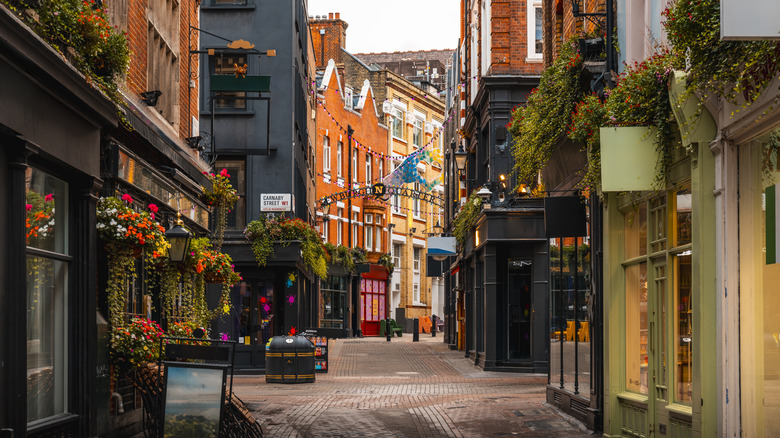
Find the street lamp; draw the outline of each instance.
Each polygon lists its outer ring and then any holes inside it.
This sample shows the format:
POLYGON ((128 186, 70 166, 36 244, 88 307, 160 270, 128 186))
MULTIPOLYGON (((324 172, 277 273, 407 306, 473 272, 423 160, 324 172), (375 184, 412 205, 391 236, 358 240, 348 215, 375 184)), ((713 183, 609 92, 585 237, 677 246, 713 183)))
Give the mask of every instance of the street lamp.
POLYGON ((492 192, 488 189, 487 185, 483 185, 478 192, 477 190, 477 196, 479 196, 482 201, 483 204, 488 203, 490 200, 492 196, 492 192))
POLYGON ((181 262, 185 259, 191 237, 190 232, 182 226, 183 224, 179 213, 177 217, 177 223, 166 232, 165 235, 169 242, 170 246, 168 250, 170 260, 174 262, 181 262))
POLYGON ((459 171, 461 172, 465 170, 466 161, 468 153, 464 149, 462 144, 460 144, 457 151, 454 153, 456 165, 459 171))

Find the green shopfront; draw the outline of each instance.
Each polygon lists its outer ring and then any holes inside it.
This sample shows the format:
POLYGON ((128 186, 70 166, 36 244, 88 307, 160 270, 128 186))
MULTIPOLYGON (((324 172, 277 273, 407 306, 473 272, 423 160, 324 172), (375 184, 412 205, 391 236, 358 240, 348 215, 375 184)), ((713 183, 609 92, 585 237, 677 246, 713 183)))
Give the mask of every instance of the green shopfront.
POLYGON ((690 135, 671 168, 665 190, 657 190, 604 193, 604 308, 605 436, 662 437, 714 436, 716 432, 718 399, 717 388, 716 272, 715 239, 716 232, 714 183, 715 161, 708 142, 715 136, 712 121, 708 119, 696 135, 690 135))

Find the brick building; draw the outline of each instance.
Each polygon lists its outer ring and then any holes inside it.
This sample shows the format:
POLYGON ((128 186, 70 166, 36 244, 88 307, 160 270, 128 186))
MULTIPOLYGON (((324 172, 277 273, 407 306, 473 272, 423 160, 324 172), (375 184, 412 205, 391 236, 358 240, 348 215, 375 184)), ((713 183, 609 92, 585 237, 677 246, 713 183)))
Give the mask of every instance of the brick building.
POLYGON ((483 369, 522 372, 547 372, 549 368, 548 345, 548 247, 544 234, 542 202, 522 197, 511 175, 514 163, 511 151, 512 138, 506 127, 514 107, 525 104, 528 95, 538 84, 543 67, 542 1, 502 1, 478 0, 461 2, 461 33, 457 79, 453 78, 450 87, 459 91, 458 134, 448 140, 446 179, 447 200, 446 229, 453 232, 455 220, 470 193, 479 190, 486 194, 471 233, 458 249, 459 257, 451 259, 446 278, 448 318, 446 337, 452 348, 461 349, 483 369), (466 156, 464 170, 459 170, 456 165, 456 153, 466 156))
MULTIPOLYGON (((332 59, 334 67, 343 73, 345 94, 355 96, 358 88, 362 88, 367 80, 371 87, 376 113, 380 115, 380 123, 384 125, 389 158, 383 165, 382 175, 387 182, 396 168, 411 154, 424 150, 441 152, 443 137, 437 134, 446 121, 443 100, 438 98, 436 90, 423 89, 400 75, 376 65, 369 65, 344 49, 346 24, 336 12, 325 17, 312 17, 311 24, 315 57, 318 52, 335 55, 332 59)), ((389 316, 411 318, 443 314, 443 284, 438 277, 426 277, 428 266, 426 259, 427 236, 438 222, 441 211, 438 205, 405 196, 392 196, 390 200, 391 210, 387 217, 392 230, 388 244, 396 268, 391 277, 388 304, 389 316), (395 311, 403 308, 403 316, 395 311)), ((441 161, 419 163, 416 171, 424 181, 431 183, 429 189, 423 189, 420 184, 403 184, 407 188, 432 194, 438 199, 442 193, 441 185, 433 184, 441 175, 441 161)))
POLYGON ((374 184, 381 181, 387 167, 387 129, 373 105, 373 91, 369 82, 365 80, 360 88, 354 89, 346 85, 333 60, 329 60, 326 69, 318 75, 317 94, 318 101, 316 142, 318 183, 317 198, 329 200, 329 204, 316 213, 322 221, 321 232, 326 242, 351 248, 366 249, 370 270, 356 277, 336 266, 331 266, 330 277, 321 287, 320 327, 351 329, 356 333, 358 326, 364 336, 379 335, 379 320, 387 318, 388 301, 387 296, 388 271, 378 263, 380 257, 388 251, 388 211, 385 204, 371 196, 353 196, 348 192, 353 189, 364 193, 374 184), (357 310, 350 314, 346 307, 357 310), (350 139, 349 128, 353 132, 350 139))
POLYGON ((446 86, 446 72, 450 65, 453 49, 433 50, 378 53, 367 53, 355 54, 355 57, 370 66, 376 66, 389 70, 414 83, 420 88, 426 89, 426 84, 434 87, 436 93, 444 90, 446 86))

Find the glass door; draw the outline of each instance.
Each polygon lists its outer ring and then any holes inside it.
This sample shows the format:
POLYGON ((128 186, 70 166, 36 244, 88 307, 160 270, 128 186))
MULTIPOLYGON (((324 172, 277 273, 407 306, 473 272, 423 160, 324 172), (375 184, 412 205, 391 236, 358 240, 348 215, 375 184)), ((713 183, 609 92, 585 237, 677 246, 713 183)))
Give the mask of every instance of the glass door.
POLYGON ((265 362, 265 344, 274 336, 273 321, 275 312, 274 307, 274 291, 273 282, 269 280, 251 280, 247 279, 233 287, 233 295, 232 334, 228 333, 229 338, 237 340, 236 355, 236 367, 263 367, 265 362))
POLYGON ((531 287, 532 283, 531 274, 532 260, 516 260, 510 259, 508 263, 507 294, 507 338, 508 342, 507 349, 507 360, 527 359, 531 357, 531 324, 532 296, 531 287))

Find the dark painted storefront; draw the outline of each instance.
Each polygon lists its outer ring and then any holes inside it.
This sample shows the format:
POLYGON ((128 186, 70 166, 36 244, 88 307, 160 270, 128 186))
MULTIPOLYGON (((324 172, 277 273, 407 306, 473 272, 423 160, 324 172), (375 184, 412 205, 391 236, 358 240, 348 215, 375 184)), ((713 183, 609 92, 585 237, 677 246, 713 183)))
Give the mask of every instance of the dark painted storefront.
POLYGON ((265 370, 265 345, 272 336, 288 334, 293 328, 299 332, 309 327, 316 327, 318 303, 316 291, 319 280, 301 263, 299 245, 277 246, 274 257, 269 258, 265 266, 258 266, 249 243, 242 235, 247 223, 269 213, 261 210, 261 194, 291 194, 292 206, 291 211, 274 213, 310 221, 313 212, 307 202, 307 182, 312 151, 308 130, 307 100, 309 85, 306 70, 308 33, 306 1, 279 2, 268 0, 257 0, 239 4, 209 0, 202 3, 200 27, 209 33, 201 32, 201 133, 213 147, 216 170, 227 169, 232 183, 241 197, 229 218, 223 251, 230 255, 243 281, 232 288, 231 298, 234 308, 217 322, 217 331, 239 342, 236 354, 236 367, 247 372, 265 370), (211 95, 210 74, 234 74, 234 64, 247 66, 246 76, 270 76, 270 91, 259 94, 255 92, 234 92, 211 95), (232 49, 227 47, 229 41, 245 40, 253 45, 253 49, 232 49), (268 50, 275 50, 275 56, 266 56, 268 50), (254 97, 263 97, 271 100, 259 100, 254 97))
POLYGON ((548 318, 547 267, 548 261, 547 242, 544 236, 543 208, 540 200, 526 200, 510 209, 494 208, 487 210, 478 218, 475 232, 467 241, 465 255, 458 269, 463 292, 458 293, 459 307, 465 312, 463 320, 465 352, 479 366, 486 370, 542 373, 548 370, 547 354, 549 346, 547 331, 548 318))

